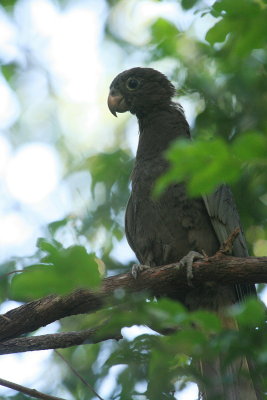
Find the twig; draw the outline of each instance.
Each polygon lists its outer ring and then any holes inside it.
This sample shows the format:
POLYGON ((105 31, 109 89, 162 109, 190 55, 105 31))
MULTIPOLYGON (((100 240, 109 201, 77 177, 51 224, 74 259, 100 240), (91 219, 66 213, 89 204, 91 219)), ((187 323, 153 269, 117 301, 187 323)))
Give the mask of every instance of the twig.
POLYGON ((86 381, 79 373, 70 363, 59 351, 55 350, 54 350, 57 355, 65 362, 73 373, 80 379, 83 384, 89 388, 92 392, 97 397, 101 400, 104 400, 94 389, 91 384, 86 381))
POLYGON ((227 255, 231 254, 233 246, 233 244, 240 232, 240 228, 238 227, 237 226, 234 230, 227 238, 223 243, 221 247, 217 253, 216 252, 215 257, 223 255, 227 255))
POLYGON ((65 400, 65 399, 58 397, 48 395, 38 391, 34 389, 31 389, 26 387, 4 379, 0 378, 0 385, 6 387, 10 388, 30 396, 38 399, 49 400, 65 400))
POLYGON ((2 279, 10 275, 17 273, 22 273, 22 272, 24 273, 28 271, 24 270, 14 270, 12 271, 11 271, 2 275, 0 275, 0 279, 2 279))

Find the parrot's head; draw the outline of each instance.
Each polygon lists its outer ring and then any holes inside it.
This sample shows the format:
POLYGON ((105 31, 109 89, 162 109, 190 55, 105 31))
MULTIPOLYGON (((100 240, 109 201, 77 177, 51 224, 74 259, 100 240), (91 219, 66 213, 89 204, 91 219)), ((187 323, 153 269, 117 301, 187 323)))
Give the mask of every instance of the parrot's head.
POLYGON ((125 71, 121 73, 112 81, 108 98, 108 108, 115 117, 117 112, 122 113, 128 111, 139 116, 147 114, 151 111, 156 111, 157 108, 161 109, 165 105, 169 106, 175 93, 175 88, 167 78, 166 76, 158 71, 151 68, 145 68, 137 67, 125 71))

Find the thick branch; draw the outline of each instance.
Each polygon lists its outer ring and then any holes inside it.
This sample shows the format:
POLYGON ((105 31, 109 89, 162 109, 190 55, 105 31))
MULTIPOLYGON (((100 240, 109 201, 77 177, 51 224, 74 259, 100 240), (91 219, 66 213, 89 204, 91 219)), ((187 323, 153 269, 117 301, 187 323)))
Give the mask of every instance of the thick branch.
MULTIPOLYGON (((28 333, 59 319, 71 315, 94 312, 106 306, 114 304, 114 293, 119 290, 124 290, 128 292, 135 292, 146 291, 155 296, 168 296, 178 298, 182 301, 188 289, 186 273, 185 268, 178 268, 174 263, 167 266, 152 268, 143 272, 141 277, 135 280, 130 273, 122 274, 104 279, 102 287, 99 291, 95 292, 85 289, 79 289, 65 296, 52 295, 26 304, 10 311, 0 317, 0 340, 4 340, 19 336, 24 333, 28 333)), ((227 284, 242 283, 267 283, 267 257, 249 257, 245 258, 227 257, 218 257, 214 256, 205 261, 194 263, 193 268, 194 279, 193 284, 197 286, 206 282, 218 282, 227 284)))
POLYGON ((98 327, 92 329, 84 330, 84 331, 49 334, 29 337, 25 337, 15 338, 0 342, 0 355, 30 351, 63 348, 72 347, 70 346, 85 344, 91 344, 101 342, 106 340, 113 339, 118 340, 122 338, 120 332, 111 333, 103 335, 98 327))

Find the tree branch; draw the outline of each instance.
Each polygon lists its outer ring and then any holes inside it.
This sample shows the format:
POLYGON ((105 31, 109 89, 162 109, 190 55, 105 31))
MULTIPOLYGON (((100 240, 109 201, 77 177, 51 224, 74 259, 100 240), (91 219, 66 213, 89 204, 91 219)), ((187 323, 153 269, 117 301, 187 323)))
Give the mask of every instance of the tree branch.
POLYGON ((31 389, 21 385, 15 383, 10 381, 5 380, 1 378, 0 379, 0 385, 6 387, 13 389, 20 392, 28 395, 34 398, 36 398, 46 400, 64 400, 63 398, 47 395, 34 389, 31 389))
MULTIPOLYGON (((175 263, 161 267, 151 268, 143 272, 141 276, 135 280, 130 273, 122 274, 104 279, 101 289, 95 292, 88 289, 79 289, 65 296, 51 295, 35 301, 30 302, 8 312, 0 317, 0 340, 6 340, 35 330, 52 322, 64 317, 77 314, 92 313, 107 306, 110 306, 116 303, 116 296, 113 295, 119 290, 124 290, 131 293, 146 291, 154 296, 166 296, 173 297, 182 301, 188 290, 186 271, 186 267, 178 267, 175 263)), ((193 283, 195 287, 199 286, 205 282, 218 282, 226 284, 245 283, 267 283, 267 257, 250 257, 244 258, 228 257, 215 255, 203 261, 194 263, 193 268, 193 283)))
POLYGON ((118 340, 122 338, 122 335, 118 332, 101 335, 101 327, 82 331, 51 334, 42 335, 29 337, 25 337, 15 338, 7 340, 0 342, 0 355, 30 351, 64 348, 70 347, 75 345, 88 344, 98 343, 106 340, 113 339, 118 340))

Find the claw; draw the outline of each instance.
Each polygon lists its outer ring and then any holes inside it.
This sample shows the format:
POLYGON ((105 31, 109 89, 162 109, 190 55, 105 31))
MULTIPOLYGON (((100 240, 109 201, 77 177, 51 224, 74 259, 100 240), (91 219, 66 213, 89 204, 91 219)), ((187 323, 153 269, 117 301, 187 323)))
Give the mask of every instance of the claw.
POLYGON ((195 251, 191 251, 179 261, 178 266, 186 267, 187 279, 188 285, 192 287, 194 286, 192 282, 193 276, 193 269, 192 267, 193 263, 195 260, 204 259, 205 257, 204 255, 199 253, 195 251))
POLYGON ((150 266, 139 264, 133 264, 132 268, 131 273, 134 279, 137 279, 141 272, 145 270, 150 268, 150 266))

